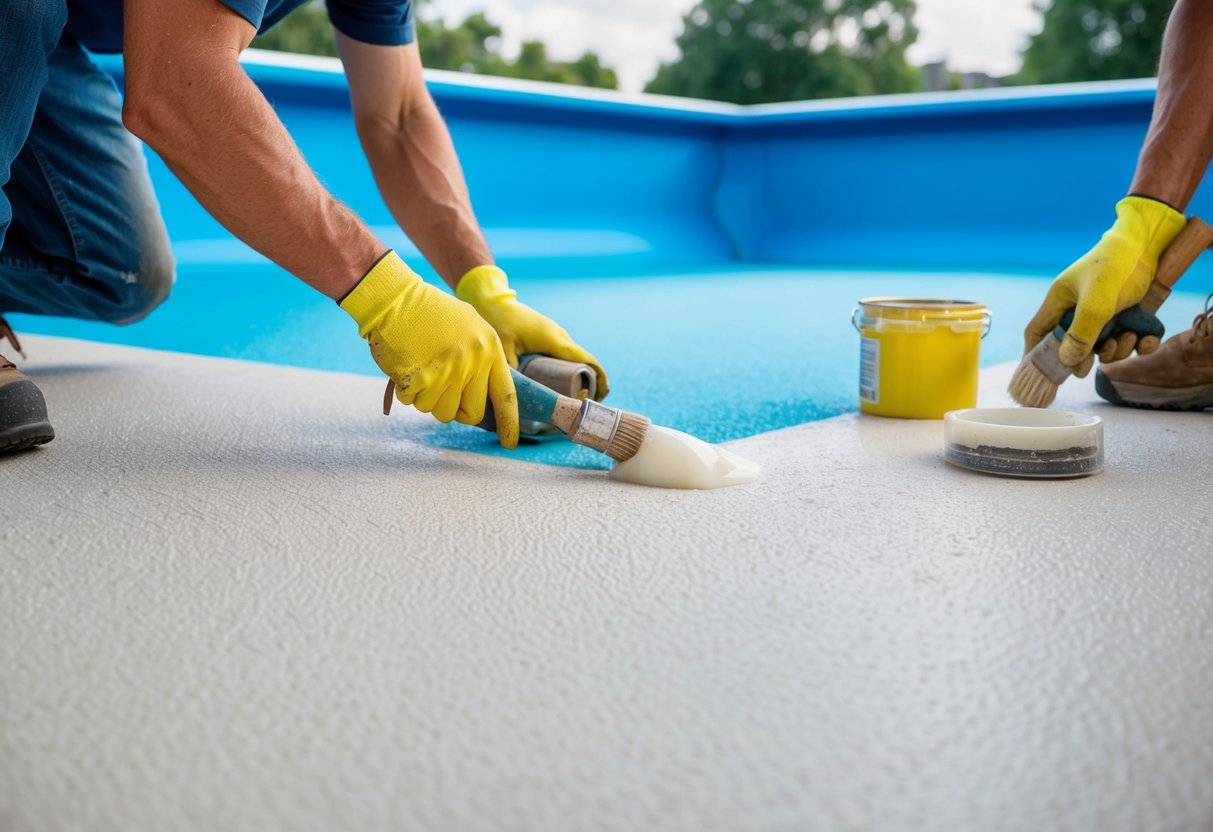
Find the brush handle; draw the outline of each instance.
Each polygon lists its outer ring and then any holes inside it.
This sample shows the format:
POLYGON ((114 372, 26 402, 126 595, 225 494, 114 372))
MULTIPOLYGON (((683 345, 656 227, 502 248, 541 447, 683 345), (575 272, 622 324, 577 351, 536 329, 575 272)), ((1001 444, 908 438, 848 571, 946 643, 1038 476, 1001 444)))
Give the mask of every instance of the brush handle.
POLYGON ((1153 281, 1140 305, 1152 314, 1156 313, 1171 293, 1171 288, 1195 261, 1203 251, 1213 245, 1213 227, 1196 216, 1192 216, 1179 234, 1163 252, 1153 281))
MULTIPOLYGON (((651 423, 647 418, 604 405, 590 398, 576 399, 559 393, 512 368, 511 373, 514 382, 520 420, 528 420, 550 424, 575 443, 603 453, 618 461, 629 459, 637 453, 651 423)), ((487 402, 485 416, 477 426, 490 431, 496 431, 495 416, 491 402, 487 402)))
MULTIPOLYGON (((551 424, 567 435, 575 429, 581 410, 581 403, 567 396, 562 395, 531 379, 511 367, 511 375, 514 382, 520 419, 551 424)), ((491 403, 486 406, 485 418, 476 426, 491 431, 496 431, 495 415, 491 403)))
POLYGON ((515 387, 520 418, 535 421, 550 423, 551 416, 557 405, 560 398, 560 394, 522 374, 517 370, 511 368, 511 374, 515 387))

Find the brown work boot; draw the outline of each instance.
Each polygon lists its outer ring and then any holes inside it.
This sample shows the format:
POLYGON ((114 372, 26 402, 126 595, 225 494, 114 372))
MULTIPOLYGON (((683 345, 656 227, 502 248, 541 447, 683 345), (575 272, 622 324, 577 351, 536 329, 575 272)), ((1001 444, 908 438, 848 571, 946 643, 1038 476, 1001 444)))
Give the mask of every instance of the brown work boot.
MULTIPOLYGON (((54 432, 49 422, 44 398, 38 387, 21 373, 7 358, 0 354, 0 453, 16 451, 46 443, 54 439, 54 432)), ((0 340, 7 338, 14 348, 24 356, 15 334, 4 319, 0 316, 0 340)))
POLYGON ((1178 410, 1198 410, 1213 407, 1213 316, 1210 309, 1213 294, 1206 300, 1205 311, 1195 318, 1191 329, 1171 337, 1154 352, 1105 365, 1096 373, 1096 390, 1100 396, 1114 404, 1153 409, 1178 410))

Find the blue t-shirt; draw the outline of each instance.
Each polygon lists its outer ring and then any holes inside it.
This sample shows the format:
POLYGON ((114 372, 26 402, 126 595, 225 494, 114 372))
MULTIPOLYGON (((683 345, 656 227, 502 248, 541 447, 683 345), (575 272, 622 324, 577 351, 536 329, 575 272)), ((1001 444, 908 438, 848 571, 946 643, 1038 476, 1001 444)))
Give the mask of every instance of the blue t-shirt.
MULTIPOLYGON (((411 0, 326 0, 330 20, 335 28, 352 39, 376 45, 396 45, 412 43, 414 36, 411 0)), ((119 52, 123 49, 122 0, 69 0, 66 32, 91 51, 101 53, 119 52)), ((219 0, 262 32, 271 27, 307 0, 219 0)))

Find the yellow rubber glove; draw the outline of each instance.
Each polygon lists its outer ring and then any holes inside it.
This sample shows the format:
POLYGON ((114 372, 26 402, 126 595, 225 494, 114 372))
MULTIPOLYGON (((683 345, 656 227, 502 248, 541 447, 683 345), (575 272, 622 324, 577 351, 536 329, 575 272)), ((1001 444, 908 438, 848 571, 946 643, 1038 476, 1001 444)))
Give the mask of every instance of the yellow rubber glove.
POLYGON ((498 334, 510 366, 518 368, 518 355, 539 354, 589 365, 594 368, 597 376, 597 400, 604 398, 609 389, 606 375, 600 364, 591 354, 575 343, 567 332, 553 321, 517 300, 515 291, 510 288, 504 271, 494 266, 485 265, 474 268, 464 274, 457 285, 456 296, 474 307, 498 334))
POLYGON ((359 334, 368 341, 375 362, 396 384, 396 397, 403 403, 432 414, 441 422, 457 421, 475 426, 485 417, 486 401, 492 401, 500 443, 508 449, 517 446, 519 426, 516 392, 498 335, 472 307, 427 284, 392 251, 388 251, 339 304, 359 324, 359 334))
MULTIPOLYGON (((1116 204, 1117 220, 1096 245, 1057 277, 1040 308, 1025 330, 1025 353, 1050 334, 1068 309, 1075 308, 1074 319, 1060 347, 1059 358, 1068 367, 1087 367, 1101 330, 1118 313, 1138 303, 1145 295, 1154 277, 1161 254, 1187 223, 1182 214, 1164 203, 1142 196, 1128 196, 1116 204)), ((1123 336, 1111 344, 1099 344, 1101 357, 1124 358, 1131 352, 1136 339, 1123 336)))

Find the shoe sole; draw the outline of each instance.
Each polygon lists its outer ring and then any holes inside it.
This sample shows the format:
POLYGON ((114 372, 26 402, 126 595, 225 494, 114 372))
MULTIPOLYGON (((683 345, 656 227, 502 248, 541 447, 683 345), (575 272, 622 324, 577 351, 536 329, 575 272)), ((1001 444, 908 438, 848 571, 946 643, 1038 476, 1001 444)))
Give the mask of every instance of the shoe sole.
POLYGON ((41 421, 11 427, 0 433, 0 454, 16 452, 47 443, 54 439, 54 430, 48 421, 41 421))
POLYGON ((1102 398, 1116 405, 1155 410, 1178 411, 1198 411, 1213 407, 1213 385, 1202 385, 1185 388, 1163 388, 1126 382, 1114 382, 1102 371, 1097 371, 1095 382, 1096 391, 1102 398))
POLYGON ((19 451, 49 442, 55 437, 54 431, 48 420, 44 397, 38 387, 26 378, 0 385, 0 413, 5 416, 6 422, 0 425, 0 454, 19 451))

